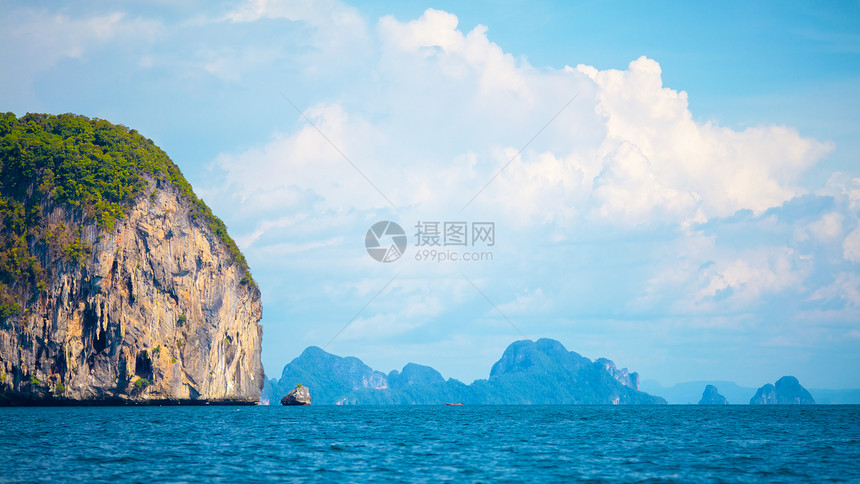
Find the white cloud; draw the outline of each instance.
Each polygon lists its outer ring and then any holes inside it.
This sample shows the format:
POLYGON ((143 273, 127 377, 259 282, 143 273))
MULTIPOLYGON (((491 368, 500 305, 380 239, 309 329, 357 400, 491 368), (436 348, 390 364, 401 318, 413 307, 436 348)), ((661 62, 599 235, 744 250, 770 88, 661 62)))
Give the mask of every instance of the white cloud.
POLYGON ((763 299, 768 296, 802 292, 809 276, 812 262, 789 247, 771 247, 733 248, 717 244, 715 237, 692 233, 667 247, 662 269, 650 278, 642 294, 631 303, 632 309, 642 311, 666 305, 670 313, 687 315, 720 313, 725 311, 752 310, 761 304, 763 299))
POLYGON ((432 59, 434 66, 446 77, 452 80, 468 80, 476 83, 479 88, 477 92, 480 97, 493 96, 508 92, 527 98, 532 96, 527 79, 533 69, 527 66, 518 66, 512 55, 504 52, 499 46, 489 41, 486 35, 487 27, 480 25, 464 36, 457 28, 459 19, 454 15, 443 11, 428 9, 419 19, 402 23, 389 16, 382 18, 379 23, 379 30, 385 47, 406 53, 423 59, 432 59))
POLYGON ((666 185, 654 171, 651 162, 642 152, 639 147, 623 140, 615 149, 604 158, 603 171, 594 181, 594 197, 598 202, 596 210, 601 217, 623 221, 632 225, 649 222, 659 213, 662 219, 683 220, 694 213, 701 198, 699 194, 690 190, 681 191, 666 185))
POLYGON ((802 279, 802 273, 798 271, 793 259, 794 251, 789 248, 767 248, 753 250, 747 257, 724 260, 714 264, 710 269, 701 272, 700 281, 705 284, 695 293, 696 301, 704 301, 717 297, 720 292, 726 290, 733 291, 729 299, 747 303, 754 301, 764 294, 775 294, 791 287, 798 287, 802 279))
POLYGON ((836 172, 831 175, 823 189, 819 190, 819 194, 827 196, 833 196, 839 199, 846 199, 848 207, 851 211, 860 211, 860 177, 856 177, 840 172, 836 172))
POLYGON ((708 123, 697 123, 688 108, 687 93, 662 87, 661 67, 656 61, 642 57, 630 63, 626 71, 613 70, 600 71, 590 66, 581 65, 576 68, 598 84, 599 112, 605 116, 608 131, 604 146, 605 153, 618 152, 620 144, 632 146, 620 153, 629 159, 631 150, 635 152, 636 162, 627 161, 614 168, 605 183, 619 188, 603 206, 603 212, 625 215, 627 207, 638 204, 640 211, 666 210, 694 218, 699 205, 707 217, 727 216, 741 209, 750 209, 757 213, 779 205, 804 191, 796 185, 801 174, 830 151, 833 145, 801 136, 791 128, 774 126, 749 128, 740 132, 708 123))
POLYGON ((860 227, 851 232, 844 240, 842 245, 843 249, 843 255, 844 259, 853 262, 860 262, 860 227))
POLYGON ((816 290, 809 298, 810 301, 821 301, 825 302, 832 301, 842 301, 855 308, 860 308, 860 275, 852 273, 843 272, 836 275, 832 283, 816 290))
POLYGON ((224 19, 231 22, 240 23, 254 22, 265 19, 283 19, 295 22, 300 22, 315 28, 316 32, 313 38, 313 43, 316 48, 330 53, 350 51, 358 44, 363 46, 367 39, 367 25, 357 9, 336 0, 248 0, 243 4, 227 14, 224 19))
MULTIPOLYGON (((324 138, 311 126, 306 125, 294 134, 278 134, 264 147, 237 154, 222 154, 214 164, 225 173, 228 184, 220 189, 222 195, 234 198, 242 206, 256 214, 276 212, 279 218, 304 211, 347 210, 354 206, 364 210, 385 204, 384 199, 380 199, 373 188, 339 155, 338 150, 348 153, 365 153, 381 138, 375 128, 359 118, 351 117, 339 104, 315 106, 305 113, 328 139, 324 138)), ((376 176, 375 167, 363 162, 359 168, 376 176)))
MULTIPOLYGON (((539 70, 507 53, 487 38, 486 29, 480 26, 465 34, 457 29, 457 16, 431 9, 415 20, 402 22, 390 17, 381 18, 373 40, 377 45, 368 76, 352 80, 362 99, 341 98, 317 103, 304 112, 400 210, 398 216, 405 221, 458 215, 462 205, 492 179, 468 210, 515 230, 544 225, 557 243, 568 235, 608 226, 624 230, 636 225, 671 226, 681 234, 668 244, 679 252, 665 255, 631 307, 634 312, 664 305, 673 314, 696 314, 753 308, 769 296, 803 292, 814 262, 809 254, 772 242, 756 247, 732 247, 696 231, 695 225, 746 210, 760 214, 806 192, 802 175, 832 149, 831 144, 804 137, 792 128, 776 126, 751 127, 741 131, 693 120, 685 92, 663 87, 659 63, 644 57, 632 61, 625 70, 601 70, 587 66, 539 70), (577 98, 561 111, 575 93, 577 98)), ((317 131, 300 120, 293 129, 275 134, 264 146, 219 157, 215 165, 224 174, 221 196, 231 197, 242 216, 256 223, 240 240, 263 251, 277 240, 265 234, 309 222, 332 228, 335 218, 347 213, 368 220, 388 209, 386 201, 317 131)), ((832 209, 802 230, 823 242, 839 240, 852 226, 840 209, 832 209)), ((557 294, 540 291, 518 296, 504 308, 516 313, 520 306, 553 307, 557 294)), ((268 2, 235 21, 277 17, 268 2)), ((390 323, 396 311, 383 311, 388 319, 367 319, 368 328, 390 323)), ((406 332, 421 320, 432 318, 431 311, 421 318, 398 322, 406 332)), ((773 220, 756 221, 763 230, 773 220)), ((320 234, 320 240, 331 240, 331 233, 320 234)), ((846 248, 846 258, 858 256, 846 248)))
MULTIPOLYGON (((362 104, 322 103, 307 111, 342 151, 359 159, 362 170, 396 205, 422 211, 457 210, 507 163, 515 158, 474 202, 476 208, 517 225, 552 224, 571 228, 576 220, 600 219, 616 224, 687 223, 727 216, 743 208, 759 213, 803 193, 800 176, 831 149, 830 144, 803 137, 789 127, 767 126, 739 131, 693 120, 685 93, 662 87, 660 64, 644 57, 631 62, 627 70, 601 70, 581 65, 574 69, 536 69, 489 41, 482 25, 465 34, 457 30, 457 16, 429 8, 419 19, 405 22, 386 16, 379 21, 377 42, 381 45, 378 66, 367 86, 373 86, 362 104), (518 151, 577 92, 578 96, 518 158, 518 151)), ((322 210, 374 210, 386 204, 363 179, 348 179, 350 169, 313 128, 275 135, 267 146, 219 158, 218 164, 235 184, 243 202, 263 210, 279 204, 283 208, 310 203, 322 210)), ((303 2, 259 2, 250 2, 231 16, 237 22, 277 16, 319 24, 340 18, 336 2, 317 7, 313 14, 303 2)))
POLYGON ((820 241, 827 242, 838 238, 842 235, 844 216, 838 212, 830 212, 821 216, 821 218, 809 225, 808 230, 811 235, 820 241))
POLYGON ((62 59, 79 59, 85 57, 92 49, 120 39, 152 41, 162 29, 161 22, 142 18, 130 18, 126 13, 119 11, 98 15, 76 17, 27 8, 8 9, 0 20, 0 44, 7 47, 0 50, 0 63, 15 68, 0 70, 0 87, 5 90, 22 91, 30 89, 34 76, 49 69, 62 59))

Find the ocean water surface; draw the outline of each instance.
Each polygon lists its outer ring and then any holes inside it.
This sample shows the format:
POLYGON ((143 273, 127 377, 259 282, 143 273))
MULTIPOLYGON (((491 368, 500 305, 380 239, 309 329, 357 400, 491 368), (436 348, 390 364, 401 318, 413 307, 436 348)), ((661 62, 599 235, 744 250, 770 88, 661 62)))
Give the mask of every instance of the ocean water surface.
POLYGON ((433 481, 452 480, 467 482, 510 481, 560 482, 573 480, 602 481, 732 482, 765 481, 860 481, 860 406, 755 407, 747 406, 711 407, 683 406, 635 407, 583 406, 477 406, 303 407, 260 406, 254 407, 110 407, 0 408, 0 482, 31 482, 66 481, 200 482, 211 481, 236 482, 309 480, 345 482, 433 481))

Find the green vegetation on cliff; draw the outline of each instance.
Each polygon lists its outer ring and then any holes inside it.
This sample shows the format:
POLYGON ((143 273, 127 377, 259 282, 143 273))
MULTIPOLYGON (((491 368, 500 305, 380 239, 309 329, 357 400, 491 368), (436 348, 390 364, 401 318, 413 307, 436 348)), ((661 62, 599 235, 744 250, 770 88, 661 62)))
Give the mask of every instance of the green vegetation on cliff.
POLYGON ((60 224, 50 225, 43 217, 44 208, 54 203, 75 211, 86 219, 96 222, 101 229, 108 231, 127 214, 137 197, 146 195, 150 179, 173 184, 191 201, 196 217, 201 218, 224 243, 245 272, 243 283, 254 285, 246 260, 228 233, 225 225, 194 192, 170 157, 150 140, 133 130, 101 120, 70 114, 57 115, 29 114, 17 119, 13 113, 0 114, 0 321, 20 312, 20 308, 11 296, 8 287, 17 284, 29 284, 37 293, 45 288, 45 270, 35 253, 40 249, 49 249, 69 264, 80 264, 91 251, 81 240, 80 230, 60 224))

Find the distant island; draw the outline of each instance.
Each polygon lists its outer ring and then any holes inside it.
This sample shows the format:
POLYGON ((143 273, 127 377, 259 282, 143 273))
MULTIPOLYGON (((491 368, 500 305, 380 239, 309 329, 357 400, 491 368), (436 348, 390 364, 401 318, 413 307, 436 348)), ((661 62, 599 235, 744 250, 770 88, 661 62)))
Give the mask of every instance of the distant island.
POLYGON ((701 400, 699 401, 699 405, 727 405, 728 403, 727 399, 722 395, 720 394, 718 389, 713 385, 708 384, 703 392, 701 400))
POLYGON ((814 400, 808 391, 800 385, 798 379, 792 376, 784 376, 777 381, 775 385, 769 384, 762 386, 750 400, 750 405, 804 405, 815 404, 814 400))
POLYGON ((252 404, 258 401, 264 377, 261 361, 261 296, 246 262, 222 221, 200 200, 167 154, 134 130, 102 120, 73 115, 29 114, 20 118, 0 113, 0 405, 47 404, 252 404))
POLYGON ((487 404, 587 404, 610 405, 690 404, 710 405, 746 404, 860 404, 860 390, 805 390, 794 376, 781 377, 775 384, 767 384, 758 389, 740 386, 730 381, 702 381, 682 383, 665 388, 652 380, 640 385, 639 375, 624 368, 620 369, 610 360, 602 358, 593 361, 565 348, 560 342, 550 339, 516 341, 507 347, 501 358, 492 366, 489 377, 467 384, 451 378, 446 379, 432 367, 410 363, 387 374, 374 370, 355 357, 339 357, 314 346, 306 348, 301 355, 285 366, 279 379, 267 379, 260 398, 262 404, 276 404, 300 382, 313 391, 315 405, 440 405, 444 403, 487 404), (813 393, 822 396, 822 402, 813 397, 813 393))
MULTIPOLYGON (((703 391, 709 384, 719 389, 719 393, 725 397, 728 404, 739 405, 748 405, 761 387, 751 387, 741 386, 732 381, 720 380, 704 380, 679 383, 671 386, 663 386, 653 380, 642 380, 641 389, 652 394, 659 395, 667 400, 669 404, 695 404, 700 401, 703 395, 703 391)), ((808 392, 816 404, 860 404, 860 389, 823 389, 809 388, 808 392)))
POLYGON ((637 405, 666 404, 664 399, 639 391, 639 375, 617 368, 613 362, 604 358, 593 361, 565 348, 560 342, 550 339, 540 339, 536 341, 524 340, 513 342, 493 366, 488 379, 466 384, 454 379, 445 380, 440 373, 431 367, 409 363, 400 371, 395 370, 387 374, 374 370, 355 357, 341 357, 328 353, 317 347, 310 347, 285 367, 279 380, 267 380, 260 401, 276 405, 300 381, 313 392, 315 405, 399 404, 403 405, 456 403, 471 404, 582 404, 637 405))

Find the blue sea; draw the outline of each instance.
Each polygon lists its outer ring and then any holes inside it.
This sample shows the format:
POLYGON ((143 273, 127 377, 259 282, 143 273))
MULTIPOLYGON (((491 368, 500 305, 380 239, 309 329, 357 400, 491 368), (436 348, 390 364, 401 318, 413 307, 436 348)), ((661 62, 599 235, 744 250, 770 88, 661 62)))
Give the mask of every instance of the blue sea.
POLYGON ((461 482, 518 481, 541 482, 637 482, 860 481, 860 406, 755 407, 747 406, 713 407, 681 406, 639 407, 582 406, 468 406, 304 407, 259 406, 253 407, 110 407, 0 408, 0 482, 201 482, 212 481, 433 482, 446 479, 461 482))

